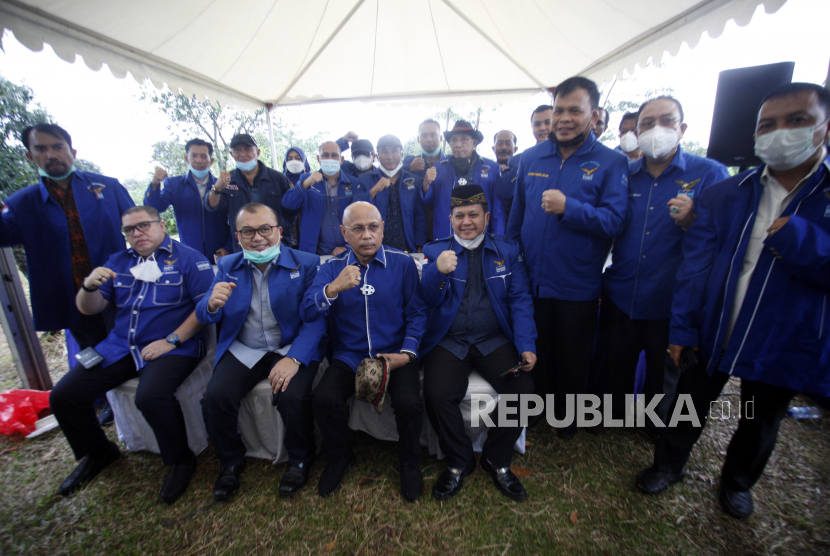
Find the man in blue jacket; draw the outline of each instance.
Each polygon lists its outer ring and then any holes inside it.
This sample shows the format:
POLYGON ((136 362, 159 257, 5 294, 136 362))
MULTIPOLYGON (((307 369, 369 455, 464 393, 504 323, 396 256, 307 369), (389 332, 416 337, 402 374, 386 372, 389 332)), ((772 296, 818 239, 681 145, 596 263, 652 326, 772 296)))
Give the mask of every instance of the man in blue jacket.
MULTIPOLYGON (((552 131, 548 140, 522 152, 507 236, 520 240, 530 279, 538 335, 537 350, 538 361, 533 376, 537 395, 555 394, 555 411, 558 421, 566 417, 565 395, 585 393, 596 333, 602 271, 606 257, 606 242, 622 232, 627 202, 628 158, 600 144, 591 130, 596 119, 599 94, 596 84, 586 78, 574 77, 559 84, 555 90, 552 131)), ((574 422, 557 430, 561 438, 570 439, 577 431, 574 422)))
POLYGON ((341 170, 342 157, 338 143, 330 141, 320 144, 318 158, 321 167, 320 171, 301 175, 300 186, 294 188, 287 193, 284 199, 286 209, 301 213, 299 250, 320 255, 337 255, 345 251, 346 242, 340 230, 340 225, 343 213, 347 206, 358 200, 368 201, 370 197, 357 178, 341 170))
POLYGON ((261 203, 251 203, 242 207, 236 219, 237 237, 244 251, 221 259, 211 289, 197 308, 197 316, 201 323, 221 323, 213 374, 202 401, 205 424, 220 463, 220 473, 214 489, 215 500, 226 500, 238 490, 246 451, 237 427, 239 408, 242 400, 257 383, 268 377, 277 399, 277 408, 286 427, 285 443, 290 461, 279 488, 279 496, 291 496, 306 484, 315 454, 315 448, 311 402, 311 387, 319 362, 319 344, 325 332, 324 322, 304 323, 300 318, 300 302, 317 273, 320 258, 280 245, 281 229, 276 211, 261 203))
POLYGON ((383 246, 383 222, 376 207, 370 203, 359 202, 351 205, 345 211, 341 230, 350 245, 345 252, 326 261, 305 296, 302 306, 302 319, 307 322, 326 321, 334 343, 332 362, 313 393, 314 416, 322 435, 322 452, 329 458, 318 485, 318 492, 323 498, 335 494, 355 460, 347 439, 347 427, 342 415, 345 403, 355 392, 355 372, 363 359, 385 357, 391 372, 388 387, 399 436, 399 455, 402 495, 406 501, 416 501, 423 489, 423 480, 419 466, 423 406, 420 396, 419 346, 425 329, 426 315, 416 263, 411 256, 401 251, 383 246))
POLYGON ((453 129, 444 133, 446 139, 452 149, 452 156, 426 170, 422 185, 422 193, 425 204, 434 208, 433 227, 433 239, 447 238, 451 233, 450 216, 451 192, 455 187, 470 184, 480 185, 487 195, 491 216, 488 230, 498 234, 504 233, 505 216, 502 204, 496 201, 494 186, 500 175, 499 165, 494 161, 480 157, 476 151, 476 147, 483 139, 483 134, 466 121, 460 120, 455 123, 453 129))
MULTIPOLYGON (((427 170, 447 158, 443 151, 441 129, 439 123, 433 119, 426 119, 419 125, 417 141, 420 147, 421 154, 417 156, 409 155, 405 157, 403 162, 404 168, 417 177, 422 181, 427 170)), ((433 225, 434 207, 425 205, 425 211, 427 235, 427 241, 431 241, 433 237, 433 225)))
MULTIPOLYGON (((707 187, 729 177, 726 167, 719 162, 685 153, 679 145, 688 124, 684 123, 682 105, 672 97, 658 97, 645 102, 639 110, 637 131, 645 157, 630 165, 628 206, 624 232, 613 241, 612 263, 603 274, 603 300, 600 319, 605 392, 612 395, 613 418, 624 418, 624 394, 633 394, 637 366, 641 350, 646 350, 646 372, 644 391, 647 405, 655 395, 666 394, 656 413, 664 420, 672 401, 680 370, 666 364, 672 298, 677 270, 682 260, 681 241, 695 217, 694 202, 707 187)), ((650 420, 646 426, 652 439, 657 434, 650 420)))
POLYGON ((107 438, 94 415, 93 402, 111 389, 133 378, 140 377, 135 402, 155 435, 164 463, 170 467, 159 496, 162 502, 171 504, 184 493, 196 468, 196 457, 188 446, 184 417, 175 392, 197 365, 203 350, 202 326, 196 319, 194 309, 205 294, 213 278, 210 264, 201 253, 170 239, 157 211, 151 207, 142 206, 126 209, 122 218, 124 232, 131 249, 113 254, 105 264, 92 270, 84 281, 76 299, 78 310, 87 315, 100 313, 108 306, 117 307, 115 326, 106 338, 94 347, 103 360, 92 366, 76 365, 59 382, 50 393, 50 407, 80 464, 59 487, 58 493, 66 496, 91 479, 120 456, 119 448, 107 438))
MULTIPOLYGON (((260 151, 253 137, 248 134, 237 134, 230 140, 230 149, 236 168, 233 172, 221 172, 204 200, 205 208, 210 212, 217 212, 226 222, 229 229, 228 240, 223 249, 228 252, 239 252, 241 248, 238 242, 233 240, 235 232, 233 218, 246 203, 259 202, 272 208, 279 216, 281 222, 288 222, 296 213, 283 207, 283 197, 293 186, 286 176, 280 172, 267 166, 258 159, 260 151)), ((285 230, 282 240, 289 246, 296 246, 297 238, 291 237, 290 228, 285 230)))
MULTIPOLYGON (((425 257, 431 262, 423 269, 422 286, 424 299, 431 313, 422 346, 424 365, 424 392, 427 414, 438 435, 441 449, 447 457, 447 466, 432 489, 434 498, 443 500, 455 495, 461 488, 464 477, 476 467, 472 445, 466 433, 459 405, 466 393, 469 375, 474 369, 491 384, 498 394, 533 394, 533 383, 529 373, 536 361, 535 349, 536 329, 533 317, 533 306, 525 267, 519 256, 519 244, 485 232, 489 215, 483 189, 475 184, 454 188, 452 195, 452 238, 429 243, 424 249, 425 257), (502 375, 520 362, 524 363, 515 374, 502 375)), ((519 480, 510 470, 513 446, 524 428, 518 426, 489 428, 480 462, 502 494, 514 500, 524 499, 527 494, 519 480)), ((519 400, 505 404, 518 412, 519 400)))
POLYGON ((204 200, 216 180, 209 171, 213 161, 213 147, 211 143, 200 139, 191 139, 185 145, 185 160, 188 166, 188 173, 170 178, 164 168, 157 168, 145 195, 145 204, 163 212, 172 205, 181 242, 200 252, 211 262, 229 253, 224 248, 229 239, 229 231, 225 217, 220 213, 207 211, 204 206, 204 200))
POLYGON ((121 230, 121 214, 134 204, 127 191, 116 179, 86 172, 77 171, 74 165, 76 151, 72 148, 71 137, 63 128, 52 124, 39 124, 25 129, 21 135, 21 140, 27 150, 26 158, 37 166, 42 181, 15 193, 7 199, 0 216, 0 246, 7 247, 23 244, 26 254, 31 302, 35 328, 42 331, 69 329, 81 349, 95 345, 107 336, 114 314, 112 310, 96 315, 81 315, 75 304, 75 297, 84 280, 94 268, 102 266, 112 254, 126 250, 121 230))
POLYGON ((830 91, 816 84, 794 83, 781 86, 767 95, 759 112, 755 137, 755 154, 766 164, 704 189, 697 202, 697 218, 683 239, 683 257, 672 307, 669 354, 676 365, 695 354, 700 362, 681 374, 677 395, 690 395, 695 422, 684 421, 665 429, 658 440, 653 465, 638 475, 636 484, 642 492, 654 494, 683 479, 686 463, 713 402, 731 375, 741 379, 740 421, 727 450, 721 476, 720 505, 731 516, 744 519, 754 511, 750 489, 760 477, 775 444, 780 423, 796 391, 827 397, 830 392, 830 306, 830 162, 825 144, 830 136, 830 91))
POLYGON ((423 201, 419 192, 420 180, 403 168, 402 157, 402 145, 399 139, 392 135, 386 135, 378 140, 377 146, 380 165, 377 170, 361 175, 359 182, 363 189, 369 192, 373 204, 377 206, 384 224, 383 244, 396 249, 412 253, 419 252, 426 242, 426 220, 423 201))

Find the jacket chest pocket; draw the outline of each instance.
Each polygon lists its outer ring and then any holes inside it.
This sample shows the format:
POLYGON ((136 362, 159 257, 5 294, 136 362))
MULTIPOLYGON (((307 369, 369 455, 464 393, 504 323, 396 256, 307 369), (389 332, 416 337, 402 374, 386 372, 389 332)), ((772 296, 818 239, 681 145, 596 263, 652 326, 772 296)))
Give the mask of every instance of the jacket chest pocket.
POLYGON ((183 294, 183 276, 179 273, 166 273, 159 278, 154 285, 153 304, 157 306, 170 305, 174 305, 181 302, 183 294))
POLYGON ((129 301, 136 281, 134 276, 130 274, 118 274, 113 284, 116 307, 120 308, 126 305, 129 301))

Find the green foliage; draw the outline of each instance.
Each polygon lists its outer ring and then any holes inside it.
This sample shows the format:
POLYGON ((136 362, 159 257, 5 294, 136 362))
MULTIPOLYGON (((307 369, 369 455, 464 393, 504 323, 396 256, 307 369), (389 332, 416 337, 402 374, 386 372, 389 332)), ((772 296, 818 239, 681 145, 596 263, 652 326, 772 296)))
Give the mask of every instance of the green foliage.
POLYGON ((101 174, 102 172, 101 168, 96 164, 90 161, 83 159, 75 159, 74 164, 77 169, 84 172, 90 172, 92 173, 101 174))
POLYGON ((19 136, 26 127, 40 123, 55 123, 53 119, 34 99, 33 91, 28 87, 15 84, 0 76, 0 197, 6 197, 18 190, 39 180, 36 167, 25 159, 26 152, 19 136))
MULTIPOLYGON (((146 190, 152 179, 152 174, 148 173, 145 180, 141 180, 136 178, 128 178, 121 181, 122 185, 126 188, 134 203, 138 206, 144 205, 146 190)), ((161 218, 166 224, 166 230, 169 235, 176 236, 178 232, 173 209, 172 206, 160 214, 161 218)), ((154 147, 160 143, 156 143, 154 147)), ((174 173, 168 171, 172 175, 174 173)))
POLYGON ((166 170, 170 176, 181 175, 187 171, 187 164, 184 159, 185 155, 184 143, 177 141, 160 141, 152 144, 152 157, 153 161, 166 170))

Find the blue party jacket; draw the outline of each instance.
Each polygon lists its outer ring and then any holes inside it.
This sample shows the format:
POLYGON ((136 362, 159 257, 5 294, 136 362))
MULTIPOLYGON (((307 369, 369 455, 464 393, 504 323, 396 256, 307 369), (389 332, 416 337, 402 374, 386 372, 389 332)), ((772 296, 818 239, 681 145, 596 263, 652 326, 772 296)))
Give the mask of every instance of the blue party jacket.
MULTIPOLYGON (((399 191, 400 209, 405 239, 409 247, 409 251, 414 253, 418 247, 423 247, 426 242, 426 218, 425 209, 421 195, 422 178, 413 175, 402 168, 396 185, 399 191)), ((382 220, 386 221, 390 196, 389 187, 378 193, 371 201, 379 210, 382 220)), ((379 169, 360 175, 359 182, 365 191, 369 192, 381 178, 386 176, 379 169)))

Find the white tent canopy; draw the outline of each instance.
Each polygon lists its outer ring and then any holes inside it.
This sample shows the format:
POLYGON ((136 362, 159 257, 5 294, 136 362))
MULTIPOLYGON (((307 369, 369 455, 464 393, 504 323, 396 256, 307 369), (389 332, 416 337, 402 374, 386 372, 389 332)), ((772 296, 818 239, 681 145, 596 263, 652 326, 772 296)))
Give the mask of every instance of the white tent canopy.
POLYGON ((345 100, 389 101, 422 97, 458 100, 473 96, 501 99, 543 91, 571 75, 583 75, 601 83, 652 59, 658 63, 666 51, 674 55, 684 41, 694 48, 704 31, 717 38, 730 18, 745 26, 761 3, 769 14, 780 9, 785 0, 469 0, 0 0, 0 24, 31 50, 40 51, 47 42, 62 59, 72 62, 79 53, 90 68, 98 71, 105 62, 116 77, 123 78, 129 72, 139 83, 149 78, 155 85, 249 108, 345 100))

